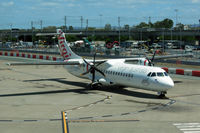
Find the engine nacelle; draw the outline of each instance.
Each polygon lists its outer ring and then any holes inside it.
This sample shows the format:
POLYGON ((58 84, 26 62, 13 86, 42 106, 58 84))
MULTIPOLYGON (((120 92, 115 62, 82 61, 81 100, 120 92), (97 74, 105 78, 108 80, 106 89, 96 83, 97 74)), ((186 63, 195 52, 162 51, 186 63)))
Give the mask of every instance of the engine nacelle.
POLYGON ((98 80, 98 82, 105 86, 111 85, 111 83, 107 81, 103 78, 102 78, 98 80))

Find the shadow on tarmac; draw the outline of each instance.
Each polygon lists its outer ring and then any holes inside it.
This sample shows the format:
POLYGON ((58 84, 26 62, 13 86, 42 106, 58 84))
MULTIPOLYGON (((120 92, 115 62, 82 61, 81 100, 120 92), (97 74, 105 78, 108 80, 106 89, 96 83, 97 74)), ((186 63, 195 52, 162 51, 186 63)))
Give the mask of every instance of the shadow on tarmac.
POLYGON ((113 93, 127 96, 135 97, 139 98, 154 99, 158 99, 158 95, 150 94, 141 92, 131 91, 133 90, 128 90, 125 88, 124 88, 120 87, 122 88, 116 87, 117 88, 113 87, 103 87, 105 88, 97 89, 95 90, 101 91, 113 93))
POLYGON ((175 84, 182 83, 184 82, 182 81, 174 81, 175 84))
POLYGON ((54 81, 64 84, 71 85, 80 87, 82 88, 76 89, 58 90, 52 91, 48 91, 32 92, 22 93, 8 94, 4 94, 0 95, 0 97, 4 97, 19 96, 36 95, 54 94, 55 93, 74 93, 83 94, 96 93, 93 91, 100 91, 112 93, 128 96, 141 98, 154 99, 158 99, 158 97, 157 95, 140 92, 132 91, 126 89, 122 87, 104 87, 100 89, 89 89, 88 84, 88 83, 72 81, 62 80, 67 78, 52 78, 50 79, 43 79, 29 80, 25 80, 22 82, 26 82, 49 81, 54 81))
POLYGON ((52 81, 57 82, 62 84, 73 85, 71 86, 85 87, 87 86, 87 83, 72 81, 63 80, 67 78, 52 78, 50 79, 43 79, 29 80, 25 80, 22 82, 35 82, 40 81, 38 82, 45 81, 52 81))

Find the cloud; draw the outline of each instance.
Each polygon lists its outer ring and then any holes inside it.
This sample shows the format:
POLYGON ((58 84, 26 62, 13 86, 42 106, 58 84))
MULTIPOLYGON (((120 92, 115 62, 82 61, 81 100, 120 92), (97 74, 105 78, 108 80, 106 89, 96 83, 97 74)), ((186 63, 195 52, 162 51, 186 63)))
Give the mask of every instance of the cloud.
POLYGON ((66 4, 66 6, 71 7, 76 7, 80 5, 76 5, 72 3, 68 3, 70 4, 66 4))
POLYGON ((105 5, 105 3, 103 2, 98 1, 100 2, 92 2, 87 4, 90 6, 101 6, 105 5))
POLYGON ((200 0, 192 0, 192 3, 200 3, 200 0))
POLYGON ((56 6, 61 5, 59 3, 55 2, 43 2, 39 4, 42 6, 56 6))
POLYGON ((1 3, 1 5, 7 7, 15 5, 14 4, 14 2, 12 1, 8 2, 5 2, 1 3))

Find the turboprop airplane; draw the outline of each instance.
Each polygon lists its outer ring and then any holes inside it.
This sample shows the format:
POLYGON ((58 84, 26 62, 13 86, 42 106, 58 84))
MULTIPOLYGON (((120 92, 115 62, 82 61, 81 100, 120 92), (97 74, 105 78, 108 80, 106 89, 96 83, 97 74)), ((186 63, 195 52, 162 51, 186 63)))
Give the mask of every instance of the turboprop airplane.
MULTIPOLYGON (((166 72, 162 69, 158 67, 154 67, 151 62, 148 58, 131 58, 113 59, 109 59, 95 60, 96 53, 94 56, 93 60, 85 59, 81 57, 74 53, 68 45, 65 38, 65 33, 63 33, 61 29, 57 29, 58 42, 60 53, 65 61, 53 62, 49 62, 27 63, 8 63, 8 65, 63 65, 71 74, 81 78, 86 78, 91 80, 90 87, 93 88, 105 86, 117 86, 130 87, 142 89, 152 91, 158 92, 159 97, 163 98, 169 89, 174 87, 174 82, 166 72), (132 61, 139 61, 139 64, 134 64, 126 63, 132 61)), ((153 57, 154 59, 155 53, 153 57)))

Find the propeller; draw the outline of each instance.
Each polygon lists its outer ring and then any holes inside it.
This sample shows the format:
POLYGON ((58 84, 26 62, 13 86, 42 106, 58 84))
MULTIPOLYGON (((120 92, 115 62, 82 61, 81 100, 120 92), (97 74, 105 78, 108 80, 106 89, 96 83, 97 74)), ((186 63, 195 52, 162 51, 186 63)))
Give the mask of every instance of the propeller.
POLYGON ((92 84, 95 80, 95 72, 97 71, 98 72, 105 77, 105 75, 102 71, 97 68, 97 67, 105 62, 106 61, 99 62, 97 65, 95 61, 96 57, 96 53, 95 53, 93 58, 93 62, 92 63, 88 63, 83 57, 83 61, 89 66, 90 66, 90 69, 87 71, 81 74, 82 76, 88 74, 88 73, 92 73, 92 84))
POLYGON ((148 64, 149 66, 153 66, 154 64, 153 63, 156 53, 156 51, 155 51, 151 59, 150 60, 147 56, 146 59, 148 60, 148 64))

